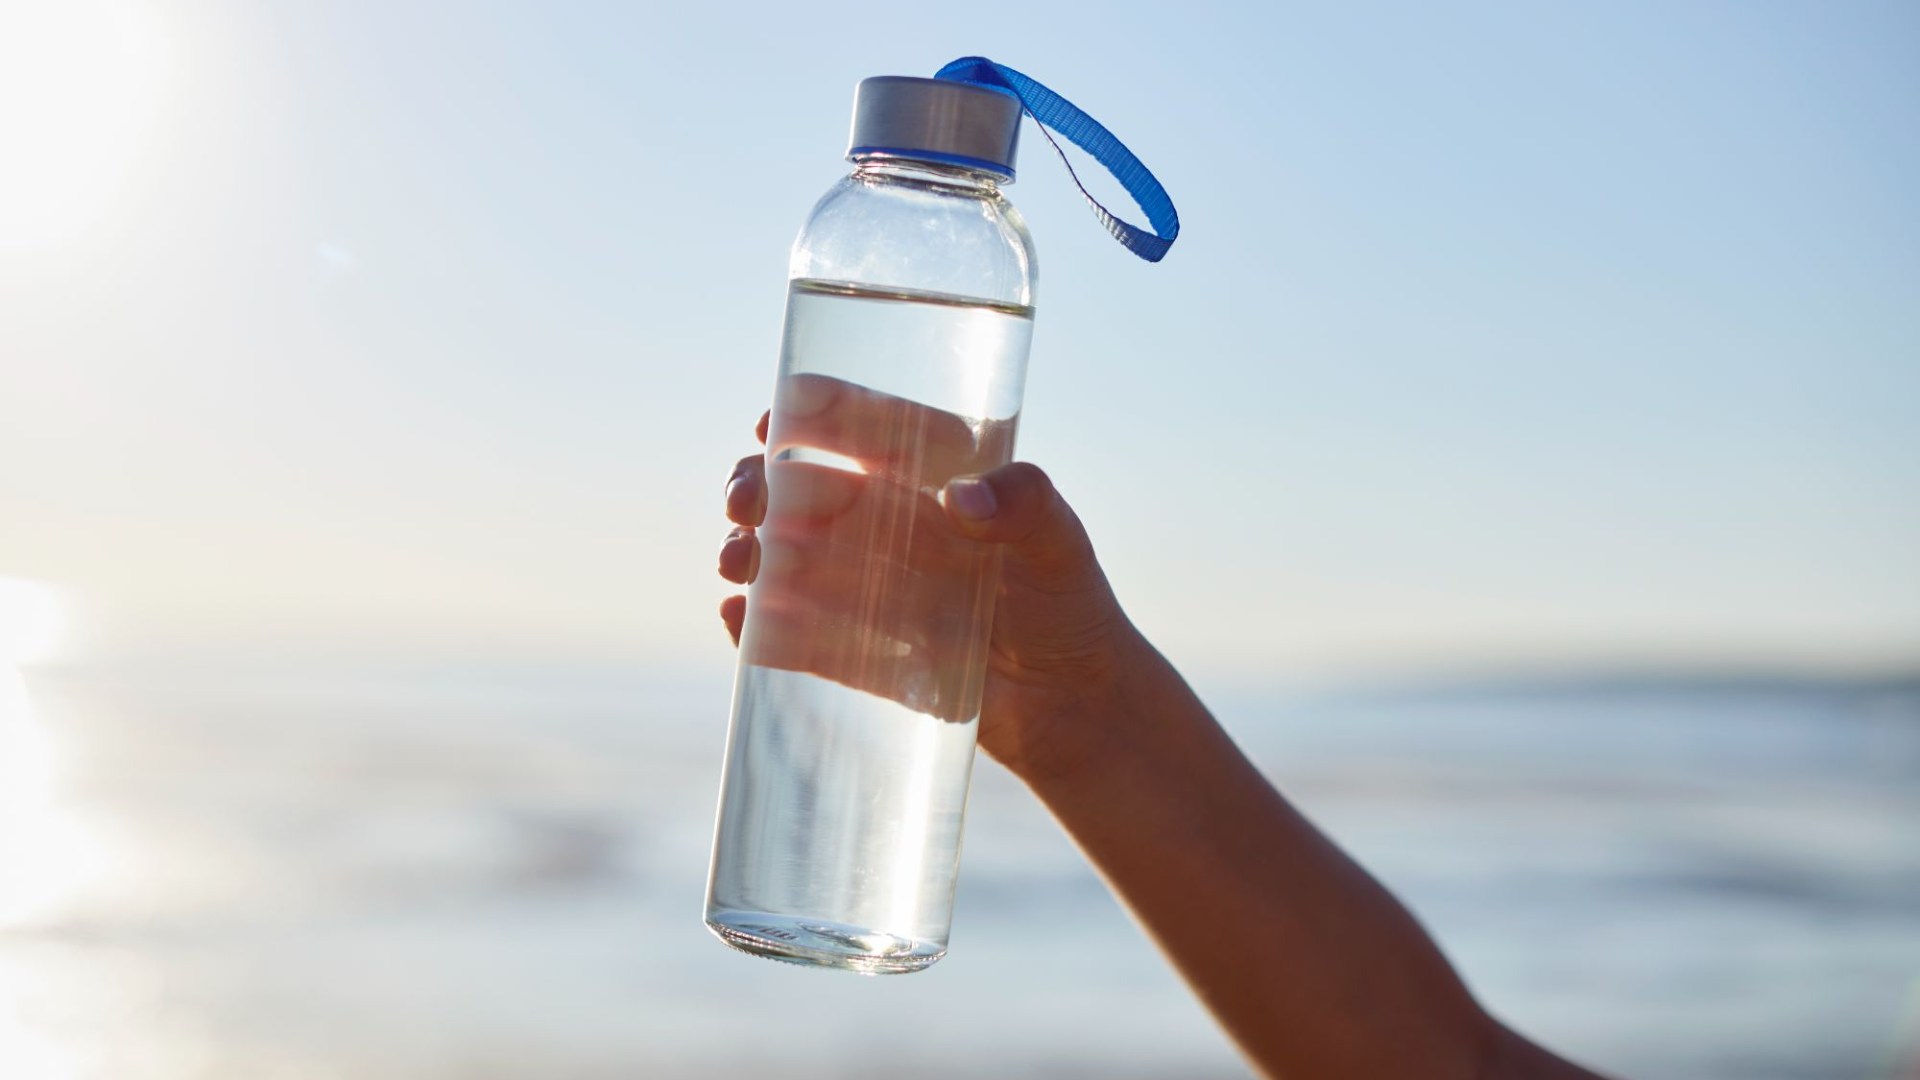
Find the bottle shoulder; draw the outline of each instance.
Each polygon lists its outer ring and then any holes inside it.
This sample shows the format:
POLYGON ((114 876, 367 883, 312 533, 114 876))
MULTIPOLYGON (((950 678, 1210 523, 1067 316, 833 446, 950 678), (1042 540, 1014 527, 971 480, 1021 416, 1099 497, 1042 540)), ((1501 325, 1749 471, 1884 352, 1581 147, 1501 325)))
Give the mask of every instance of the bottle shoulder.
POLYGON ((967 297, 1031 307, 1038 273, 1032 239, 1019 213, 1000 191, 916 180, 878 179, 854 174, 840 180, 819 200, 793 245, 789 277, 841 281, 967 297))

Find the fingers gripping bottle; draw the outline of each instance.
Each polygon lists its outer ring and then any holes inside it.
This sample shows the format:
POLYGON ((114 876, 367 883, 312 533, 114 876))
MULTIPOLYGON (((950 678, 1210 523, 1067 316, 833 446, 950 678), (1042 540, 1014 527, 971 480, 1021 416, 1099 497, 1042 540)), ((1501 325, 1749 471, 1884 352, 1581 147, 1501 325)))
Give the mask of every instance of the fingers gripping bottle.
POLYGON ((857 86, 849 157, 854 169, 819 201, 793 246, 784 334, 766 444, 767 507, 757 573, 749 584, 706 905, 706 923, 726 944, 760 956, 869 973, 912 972, 939 960, 947 948, 964 813, 976 739, 999 562, 995 549, 963 538, 949 525, 938 496, 952 478, 984 472, 1011 461, 1031 335, 1036 271, 1032 239, 1001 188, 1013 180, 1017 136, 1027 97, 996 64, 983 80, 952 74, 960 60, 936 79, 877 77, 857 86))

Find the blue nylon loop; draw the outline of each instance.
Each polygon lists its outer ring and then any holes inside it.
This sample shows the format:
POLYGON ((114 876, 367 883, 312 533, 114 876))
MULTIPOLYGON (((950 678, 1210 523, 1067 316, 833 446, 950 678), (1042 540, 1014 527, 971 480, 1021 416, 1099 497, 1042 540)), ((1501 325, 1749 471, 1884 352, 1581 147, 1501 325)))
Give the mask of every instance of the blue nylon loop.
POLYGON ((1026 75, 982 57, 964 57, 945 65, 933 77, 983 86, 1012 93, 1020 100, 1027 115, 1034 119, 1066 165, 1068 172, 1106 230, 1127 249, 1150 263, 1163 259, 1180 232, 1177 211, 1164 188, 1131 151, 1103 126, 1066 99, 1026 75), (1145 214, 1154 232, 1149 232, 1116 217, 1088 192, 1052 133, 1056 132, 1087 152, 1119 181, 1145 214))

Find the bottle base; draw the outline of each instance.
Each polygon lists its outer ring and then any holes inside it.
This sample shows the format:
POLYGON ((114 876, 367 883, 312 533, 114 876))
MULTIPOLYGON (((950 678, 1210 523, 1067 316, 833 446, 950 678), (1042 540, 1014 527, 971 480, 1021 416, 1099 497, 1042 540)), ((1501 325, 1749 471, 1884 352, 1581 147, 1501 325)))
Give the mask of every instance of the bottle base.
POLYGON ((922 970, 945 956, 947 946, 809 918, 771 913, 724 910, 710 911, 705 921, 709 929, 730 947, 752 955, 805 965, 841 969, 863 974, 901 974, 922 970))

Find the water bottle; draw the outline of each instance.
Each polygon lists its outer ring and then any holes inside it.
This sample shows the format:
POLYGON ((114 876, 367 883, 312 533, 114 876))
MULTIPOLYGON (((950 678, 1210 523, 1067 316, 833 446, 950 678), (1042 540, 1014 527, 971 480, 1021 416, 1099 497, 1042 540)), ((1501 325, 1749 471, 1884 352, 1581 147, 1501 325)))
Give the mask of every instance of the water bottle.
POLYGON ((792 248, 784 334, 766 441, 767 509, 743 627, 705 913, 707 925, 727 944, 754 955, 873 974, 919 971, 945 955, 999 566, 997 549, 962 538, 948 523, 938 498, 946 482, 1011 461, 1033 324, 1036 269, 1032 239, 1001 188, 1012 181, 1020 122, 1031 101, 997 64, 982 78, 951 66, 934 79, 885 76, 863 80, 856 89, 848 174, 818 202, 792 248))

